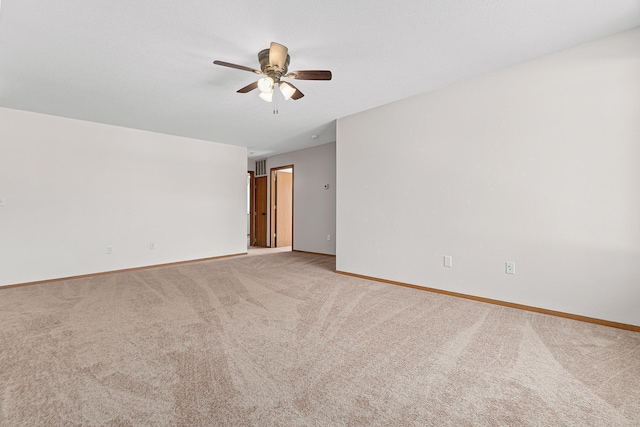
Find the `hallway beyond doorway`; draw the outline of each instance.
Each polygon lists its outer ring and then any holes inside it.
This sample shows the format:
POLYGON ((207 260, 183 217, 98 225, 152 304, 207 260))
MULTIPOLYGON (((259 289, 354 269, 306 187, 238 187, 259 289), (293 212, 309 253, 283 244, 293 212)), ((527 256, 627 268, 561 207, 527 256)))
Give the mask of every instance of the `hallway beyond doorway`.
POLYGON ((247 251, 247 254, 251 256, 254 255, 262 255, 275 253, 282 252, 288 252, 292 251, 292 246, 289 246, 273 248, 250 246, 247 251))

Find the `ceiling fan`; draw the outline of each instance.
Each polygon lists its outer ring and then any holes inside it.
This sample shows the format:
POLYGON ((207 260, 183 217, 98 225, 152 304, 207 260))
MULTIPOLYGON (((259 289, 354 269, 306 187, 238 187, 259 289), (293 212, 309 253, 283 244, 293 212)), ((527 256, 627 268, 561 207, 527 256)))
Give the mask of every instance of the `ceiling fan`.
POLYGON ((331 80, 332 76, 331 71, 325 70, 305 70, 288 72, 288 68, 290 60, 287 47, 272 41, 270 48, 262 50, 258 53, 258 57, 260 65, 260 70, 244 66, 216 60, 212 63, 218 65, 251 72, 265 76, 256 81, 238 90, 237 93, 247 93, 257 88, 260 90, 260 98, 268 102, 272 102, 272 97, 276 84, 286 100, 291 99, 297 100, 301 98, 305 95, 292 84, 280 79, 287 78, 299 80, 331 80))

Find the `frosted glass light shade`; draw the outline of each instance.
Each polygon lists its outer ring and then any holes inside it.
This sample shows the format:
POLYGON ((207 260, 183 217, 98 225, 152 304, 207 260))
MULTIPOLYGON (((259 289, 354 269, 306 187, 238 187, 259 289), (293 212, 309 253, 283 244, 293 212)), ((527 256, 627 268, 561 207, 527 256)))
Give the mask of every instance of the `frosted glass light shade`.
POLYGON ((286 100, 290 99, 293 94, 295 93, 296 89, 295 89, 289 84, 285 82, 280 82, 279 84, 279 88, 281 92, 285 99, 286 100))
POLYGON ((269 92, 261 92, 259 95, 260 98, 267 102, 272 102, 273 90, 273 89, 269 92))
POLYGON ((272 91, 273 89, 274 82, 272 78, 268 77, 265 77, 258 80, 258 86, 259 90, 263 93, 267 93, 272 91))

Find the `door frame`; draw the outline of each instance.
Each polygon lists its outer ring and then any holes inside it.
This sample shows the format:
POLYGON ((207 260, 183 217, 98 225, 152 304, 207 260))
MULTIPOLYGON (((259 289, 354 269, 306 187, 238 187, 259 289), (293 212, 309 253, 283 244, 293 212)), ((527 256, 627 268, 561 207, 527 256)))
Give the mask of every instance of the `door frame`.
POLYGON ((294 221, 295 203, 294 199, 295 177, 294 164, 270 168, 270 177, 269 181, 270 193, 269 210, 270 214, 269 229, 269 238, 267 243, 274 249, 276 246, 276 237, 273 236, 277 233, 276 226, 276 215, 277 215, 275 207, 276 203, 276 195, 277 187, 275 184, 276 175, 278 170, 287 169, 291 169, 292 178, 291 195, 292 214, 291 215, 291 228, 292 250, 294 250, 294 221))
POLYGON ((249 221, 250 225, 249 242, 249 246, 253 246, 255 242, 255 188, 255 171, 248 171, 250 178, 249 189, 249 221))

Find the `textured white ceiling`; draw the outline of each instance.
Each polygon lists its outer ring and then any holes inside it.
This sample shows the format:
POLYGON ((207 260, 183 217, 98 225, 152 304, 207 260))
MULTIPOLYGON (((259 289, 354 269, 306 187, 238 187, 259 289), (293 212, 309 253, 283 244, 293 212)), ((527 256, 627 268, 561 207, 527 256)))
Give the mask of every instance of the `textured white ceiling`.
POLYGON ((235 1, 187 0, 3 0, 0 13, 0 106, 92 121, 248 147, 253 159, 335 140, 335 119, 497 69, 639 26, 640 0, 429 0, 377 1, 241 0, 235 1), (291 57, 290 69, 332 69, 333 81, 296 81, 296 85, 306 96, 299 101, 279 101, 279 115, 272 114, 273 106, 259 99, 256 92, 237 94, 236 90, 257 79, 252 73, 212 65, 214 58, 259 69, 257 52, 268 47, 272 40, 288 46, 291 57))

